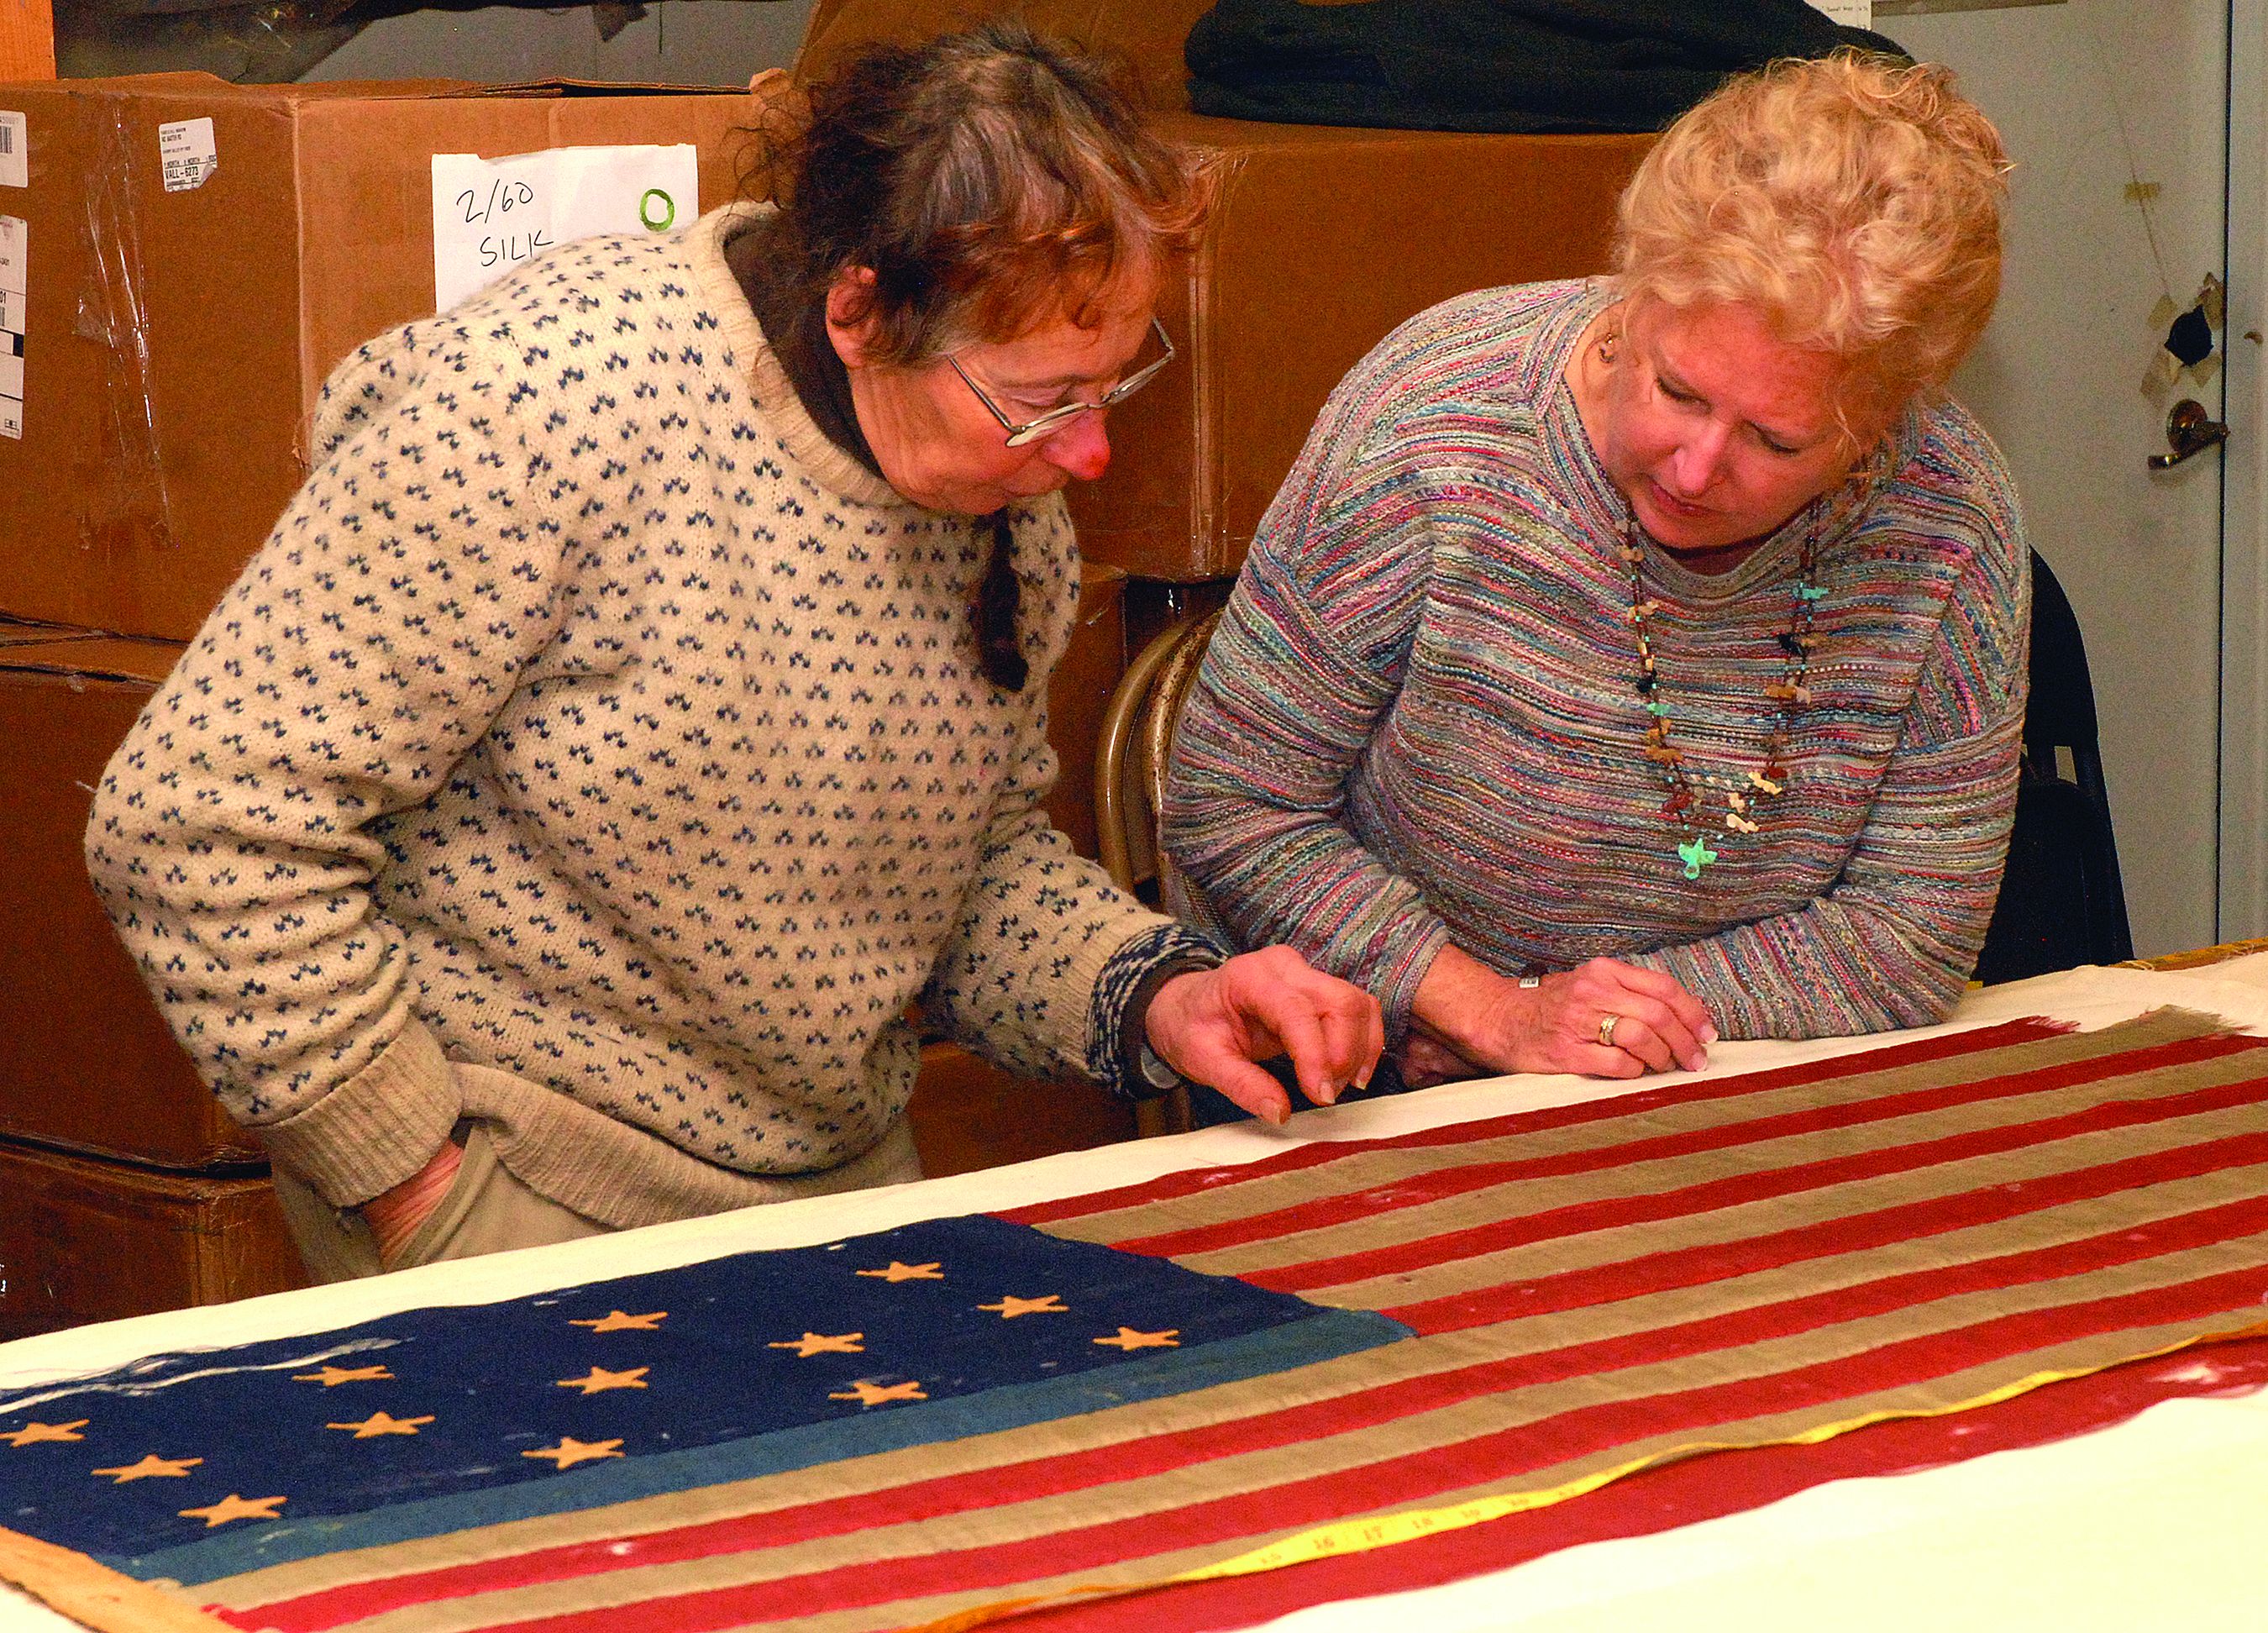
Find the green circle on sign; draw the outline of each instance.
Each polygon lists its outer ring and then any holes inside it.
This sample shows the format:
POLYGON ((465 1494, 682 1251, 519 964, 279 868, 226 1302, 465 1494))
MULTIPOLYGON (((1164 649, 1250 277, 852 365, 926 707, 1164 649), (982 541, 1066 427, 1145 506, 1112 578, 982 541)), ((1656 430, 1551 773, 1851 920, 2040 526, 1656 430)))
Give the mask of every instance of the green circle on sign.
POLYGON ((668 193, 659 188, 648 188, 642 196, 639 206, 640 221, 651 231, 658 232, 666 231, 674 224, 675 208, 674 200, 668 193), (657 201, 659 208, 659 219, 654 212, 657 201))

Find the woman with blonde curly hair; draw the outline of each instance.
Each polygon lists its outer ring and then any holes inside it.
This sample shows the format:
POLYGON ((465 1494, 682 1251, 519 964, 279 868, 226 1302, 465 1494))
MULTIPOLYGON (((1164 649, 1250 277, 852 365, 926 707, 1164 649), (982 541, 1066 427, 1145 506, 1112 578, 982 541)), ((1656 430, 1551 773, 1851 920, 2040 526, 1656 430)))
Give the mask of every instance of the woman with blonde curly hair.
POLYGON ((1621 200, 1616 276, 1487 291, 1452 300, 1405 323, 1341 383, 1262 526, 1184 715, 1166 817, 1169 849, 1240 940, 1285 943, 1380 997, 1407 1081, 1534 1070, 1622 1078, 1701 1064, 1716 1038, 1842 1034, 1938 1020, 1963 986, 1990 918, 2014 807, 2028 625, 2028 548, 1999 452, 1944 386, 1987 322, 1997 293, 2006 158, 1994 130, 1940 69, 1849 53, 1735 78, 1669 129, 1621 200))

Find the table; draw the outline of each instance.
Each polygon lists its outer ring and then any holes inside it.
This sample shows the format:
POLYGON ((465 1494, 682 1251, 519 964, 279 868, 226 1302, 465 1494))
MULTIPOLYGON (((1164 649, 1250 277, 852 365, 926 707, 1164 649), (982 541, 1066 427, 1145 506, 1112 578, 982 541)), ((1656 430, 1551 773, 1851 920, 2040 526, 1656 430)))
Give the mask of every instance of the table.
MULTIPOLYGON (((1297 1611, 1276 1624, 1302 1633, 1353 1633, 1399 1615, 1423 1615, 1431 1633, 1485 1629, 1555 1633, 1832 1626, 1840 1629, 2129 1629, 2224 1616, 2227 1625, 2253 1625, 2261 1616, 2258 1561, 2268 1539, 2268 1394, 2164 1401, 2124 1424, 2076 1439, 1905 1476, 1830 1482, 1759 1509, 1655 1535, 1589 1545, 1391 1602, 1358 1600, 1297 1611)), ((510 1298, 587 1278, 680 1265, 728 1251, 816 1244, 923 1218, 1037 1203, 1197 1166, 1249 1161, 1302 1141, 1372 1137, 1498 1114, 1508 1105, 1572 1104, 1618 1092, 1617 1085, 1535 1076, 1493 1080, 1304 1115, 1279 1132, 1254 1124, 1145 1141, 880 1191, 828 1197, 355 1284, 87 1328, 0 1345, 0 1392, 123 1363, 157 1349, 238 1342, 337 1325, 416 1306, 510 1298)), ((2268 953, 2185 972, 2088 968, 1970 994, 1948 1030, 2042 1014, 2095 1028, 2168 1004, 2208 1011, 2268 1036, 2268 953)), ((1718 1045, 1708 1076, 1835 1056, 1867 1041, 1718 1045)), ((0 1626, 58 1633, 72 1625, 16 1595, 0 1596, 0 1626)))

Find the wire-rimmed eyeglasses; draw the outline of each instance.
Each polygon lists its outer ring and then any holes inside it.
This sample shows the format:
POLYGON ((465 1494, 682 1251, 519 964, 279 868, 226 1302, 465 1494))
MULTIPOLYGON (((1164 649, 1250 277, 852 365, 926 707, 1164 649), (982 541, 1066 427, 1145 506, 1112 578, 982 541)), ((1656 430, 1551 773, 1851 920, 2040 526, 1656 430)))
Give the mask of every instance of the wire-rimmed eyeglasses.
POLYGON ((1020 423, 1011 420, 949 353, 945 359, 1006 433, 1006 446, 1022 447, 1056 433, 1081 415, 1105 410, 1125 400, 1155 377, 1175 357, 1175 349, 1159 319, 1152 317, 1151 327, 1164 349, 1164 354, 1131 373, 1094 401, 1069 401, 1020 423))

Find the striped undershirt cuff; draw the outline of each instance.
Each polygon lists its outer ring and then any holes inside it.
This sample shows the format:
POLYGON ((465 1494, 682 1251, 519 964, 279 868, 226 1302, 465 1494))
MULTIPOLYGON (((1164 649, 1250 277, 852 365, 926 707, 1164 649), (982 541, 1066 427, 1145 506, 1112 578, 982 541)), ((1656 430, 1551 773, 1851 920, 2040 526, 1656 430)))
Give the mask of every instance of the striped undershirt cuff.
POLYGON ((1095 987, 1086 1055, 1086 1073, 1116 1097, 1143 1099, 1155 1092, 1138 1074, 1138 1039, 1128 1040, 1125 1031, 1130 1020, 1141 1020, 1134 1001, 1153 976, 1173 969, 1215 967, 1232 955, 1232 949, 1211 935, 1169 919, 1132 938, 1106 962, 1095 987))

